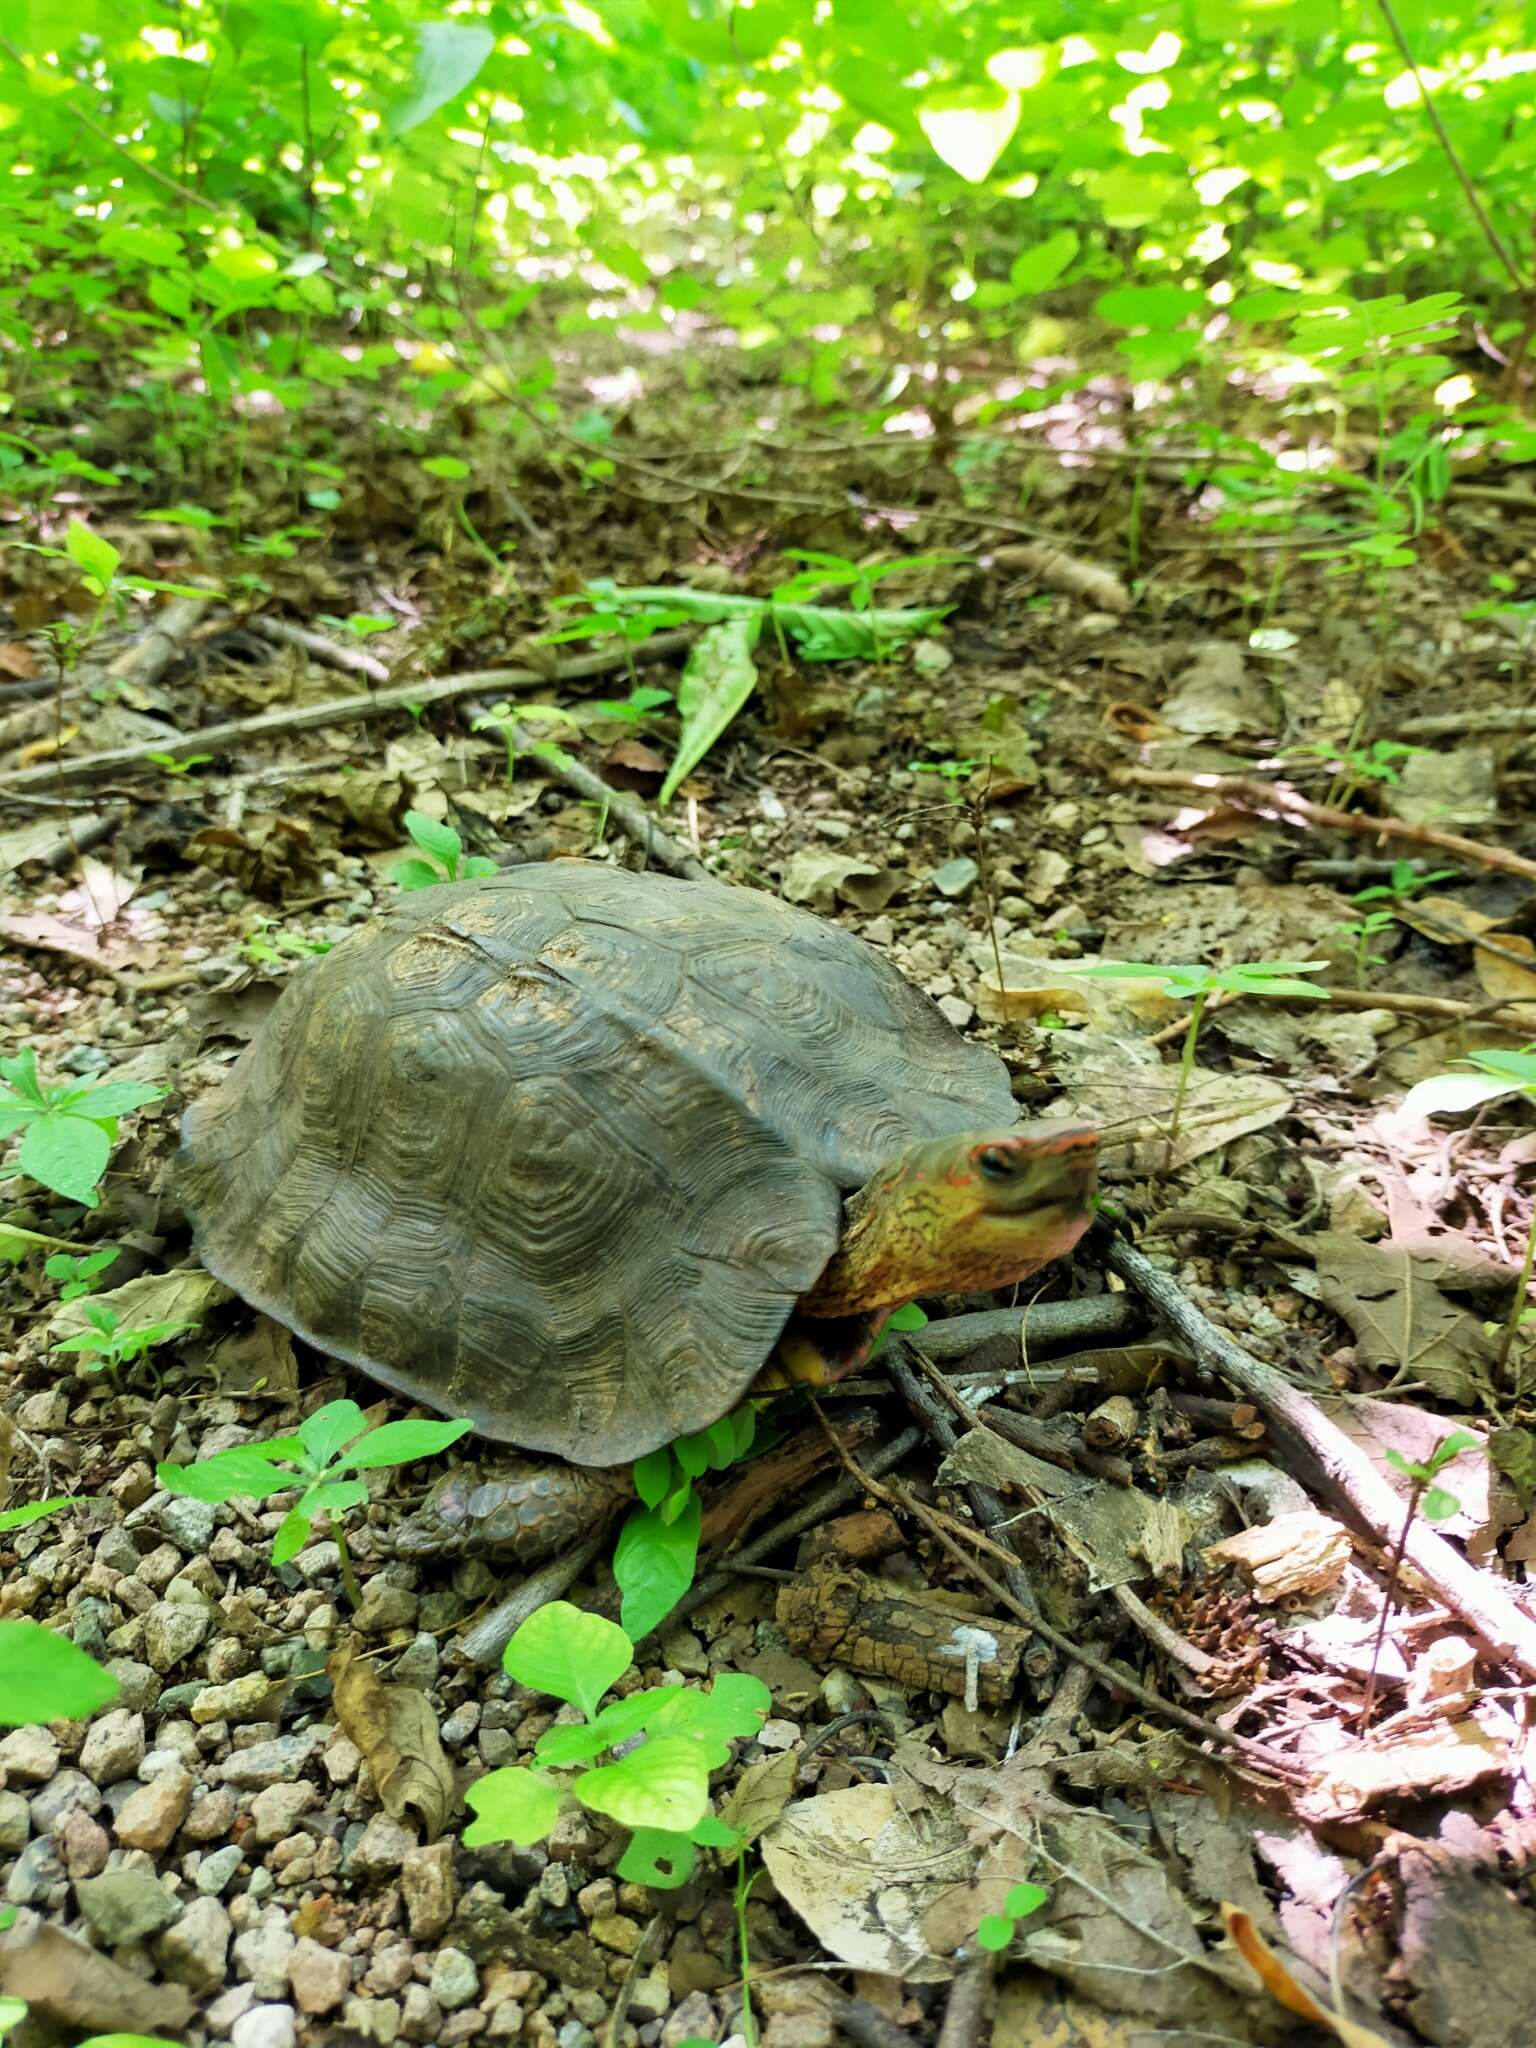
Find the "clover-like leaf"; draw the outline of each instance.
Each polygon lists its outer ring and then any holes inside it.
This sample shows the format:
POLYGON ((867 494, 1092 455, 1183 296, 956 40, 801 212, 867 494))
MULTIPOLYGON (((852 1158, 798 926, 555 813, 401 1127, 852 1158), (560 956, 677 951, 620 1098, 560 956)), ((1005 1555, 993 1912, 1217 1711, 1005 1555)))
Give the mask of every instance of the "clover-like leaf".
POLYGON ((470 1848, 505 1841, 528 1847, 544 1838, 554 1826, 563 1800, 560 1790, 536 1772, 521 1766, 492 1770, 469 1787, 463 1796, 476 1817, 463 1831, 462 1840, 470 1848))
POLYGON ((624 1630, 608 1620, 561 1600, 543 1604, 519 1626, 504 1651, 504 1668, 517 1682, 575 1704, 591 1720, 600 1699, 631 1666, 634 1646, 624 1630))
POLYGON ((707 1808, 709 1770, 703 1746, 687 1737, 658 1737, 649 1739, 615 1763, 585 1773, 574 1785, 575 1796, 585 1805, 631 1828, 648 1827, 684 1832, 695 1825, 707 1808))

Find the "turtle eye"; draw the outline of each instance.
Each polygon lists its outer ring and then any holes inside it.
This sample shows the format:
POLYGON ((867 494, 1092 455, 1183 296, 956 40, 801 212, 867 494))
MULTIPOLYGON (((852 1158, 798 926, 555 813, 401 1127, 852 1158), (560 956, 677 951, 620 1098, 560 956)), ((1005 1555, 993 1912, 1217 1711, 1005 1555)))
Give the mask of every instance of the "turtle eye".
POLYGON ((1013 1154, 1003 1147, 991 1146, 980 1149, 975 1156, 977 1168, 984 1179, 997 1183, 1010 1181, 1014 1175, 1015 1162, 1013 1154))

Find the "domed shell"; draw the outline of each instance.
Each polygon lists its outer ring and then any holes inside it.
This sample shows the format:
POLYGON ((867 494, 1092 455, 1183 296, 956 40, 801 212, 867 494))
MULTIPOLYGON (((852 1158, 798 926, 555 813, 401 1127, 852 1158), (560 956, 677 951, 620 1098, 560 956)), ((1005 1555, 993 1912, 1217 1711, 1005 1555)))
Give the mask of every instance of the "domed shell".
POLYGON ((1003 1063, 965 1040, 874 950, 839 927, 757 891, 562 861, 409 894, 291 979, 253 1044, 184 1119, 181 1188, 207 1269, 307 1342, 493 1438, 594 1466, 630 1459, 716 1420, 739 1400, 839 1240, 842 1196, 912 1142, 1016 1121, 1003 1063))

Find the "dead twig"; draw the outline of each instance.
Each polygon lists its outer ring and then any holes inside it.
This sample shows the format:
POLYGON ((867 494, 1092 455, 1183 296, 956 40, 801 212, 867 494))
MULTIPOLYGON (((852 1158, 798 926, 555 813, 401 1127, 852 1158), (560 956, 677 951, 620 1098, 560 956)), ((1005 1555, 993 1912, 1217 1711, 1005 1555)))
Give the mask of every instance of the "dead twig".
MULTIPOLYGON (((1121 1237, 1110 1237, 1107 1248, 1108 1262, 1186 1342, 1200 1364, 1229 1382, 1264 1412, 1275 1434, 1311 1468, 1330 1510, 1349 1518, 1385 1547, 1391 1546, 1402 1520, 1403 1502, 1358 1446, 1323 1413, 1312 1399, 1273 1368, 1246 1352, 1187 1299, 1176 1283, 1121 1237)), ((1493 1575, 1477 1569, 1421 1517, 1415 1517, 1406 1539, 1405 1557, 1431 1589, 1496 1656, 1517 1666, 1529 1678, 1536 1678, 1536 1621, 1524 1613, 1493 1575)))
POLYGON ((691 645, 692 633, 681 630, 656 636, 639 648, 622 648, 582 655, 562 663, 553 674, 525 668, 492 669, 402 683, 357 696, 283 708, 183 734, 172 730, 145 742, 0 774, 0 797, 50 784, 88 781, 144 762, 152 752, 188 747, 214 752, 278 733, 356 722, 411 706, 419 708, 472 695, 538 689, 612 672, 634 661, 668 658, 691 645))
POLYGON ((245 621, 247 631, 274 644, 296 648, 321 663, 344 672, 360 675, 378 684, 388 684, 392 670, 383 661, 361 649, 348 648, 314 631, 283 620, 267 617, 256 617, 245 621))
POLYGON ((1505 849, 1397 819, 1356 813, 1312 802, 1286 786, 1243 778, 1121 766, 1112 771, 1112 779, 1119 784, 1191 791, 1243 811, 1312 830, 1337 830, 1431 847, 1477 865, 1536 879, 1536 862, 1505 849))
POLYGON ((991 1338, 1013 1338, 1033 1354, 1038 1350, 1128 1334, 1142 1327, 1142 1314, 1133 1296, 1120 1294, 1089 1297, 1067 1301, 1034 1303, 1026 1307, 976 1312, 938 1320, 911 1334, 916 1347, 929 1359, 940 1361, 962 1358, 991 1338))

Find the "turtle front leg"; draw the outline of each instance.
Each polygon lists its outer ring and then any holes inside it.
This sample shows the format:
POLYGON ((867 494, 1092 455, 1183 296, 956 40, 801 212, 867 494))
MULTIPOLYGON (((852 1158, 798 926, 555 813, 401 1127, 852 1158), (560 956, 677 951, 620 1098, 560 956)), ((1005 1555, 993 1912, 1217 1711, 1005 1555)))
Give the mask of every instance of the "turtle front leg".
POLYGON ((472 1556, 494 1551, 510 1553, 520 1564, 530 1565, 574 1545, 612 1515, 632 1492, 630 1467, 592 1469, 565 1464, 512 1460, 485 1468, 464 1467, 449 1473, 433 1487, 419 1510, 396 1533, 393 1546, 398 1555, 411 1558, 472 1556))

